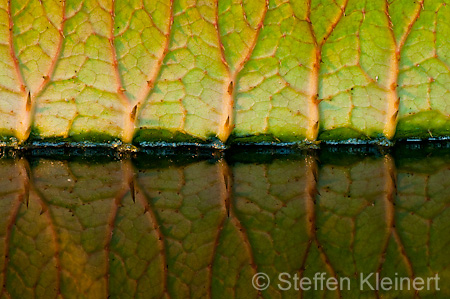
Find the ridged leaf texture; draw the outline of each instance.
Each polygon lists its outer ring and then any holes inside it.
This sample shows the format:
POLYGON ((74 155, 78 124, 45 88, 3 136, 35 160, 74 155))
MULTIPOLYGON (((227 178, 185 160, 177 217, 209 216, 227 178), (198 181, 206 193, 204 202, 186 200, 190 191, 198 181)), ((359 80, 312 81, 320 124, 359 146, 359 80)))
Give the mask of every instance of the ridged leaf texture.
POLYGON ((450 136, 450 6, 447 0, 253 0, 60 0, 0 0, 0 136, 5 140, 89 141, 158 142, 209 142, 215 140, 223 142, 295 142, 324 140, 425 138, 450 136))
POLYGON ((229 164, 225 160, 176 162, 145 157, 136 161, 59 160, 43 158, 0 160, 0 278, 1 298, 293 298, 448 298, 450 294, 450 235, 449 156, 432 156, 420 159, 407 157, 395 161, 391 156, 361 157, 354 155, 337 155, 332 160, 321 157, 320 165, 314 156, 283 157, 259 163, 249 163, 239 159, 229 164), (329 277, 350 277, 352 289, 313 291, 281 291, 277 286, 277 275, 284 272, 312 279, 317 272, 324 272, 329 277), (431 288, 416 292, 412 290, 373 291, 367 287, 359 289, 360 273, 378 273, 383 277, 440 277, 438 291, 432 283, 431 288), (267 273, 273 283, 269 288, 259 293, 252 287, 252 276, 258 272, 267 273))

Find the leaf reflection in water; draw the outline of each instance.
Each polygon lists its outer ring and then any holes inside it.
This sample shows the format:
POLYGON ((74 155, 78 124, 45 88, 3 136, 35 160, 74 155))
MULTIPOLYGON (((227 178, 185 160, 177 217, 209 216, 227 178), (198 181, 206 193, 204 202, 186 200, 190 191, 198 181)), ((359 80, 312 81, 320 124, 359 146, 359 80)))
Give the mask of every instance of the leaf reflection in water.
POLYGON ((352 288, 338 290, 300 291, 302 297, 350 298, 365 297, 427 297, 444 298, 450 296, 450 236, 448 229, 450 222, 450 159, 448 154, 425 155, 399 151, 392 154, 325 153, 261 154, 251 152, 192 158, 140 156, 132 159, 103 159, 80 157, 60 159, 32 155, 26 158, 0 158, 0 259, 2 296, 12 298, 53 297, 120 298, 125 296, 152 298, 255 297, 274 298, 299 296, 294 288, 283 292, 277 285, 279 273, 311 278, 318 272, 325 272, 327 277, 348 277, 352 288), (359 288, 360 273, 379 273, 381 277, 429 277, 439 274, 439 291, 434 287, 417 292, 410 290, 373 291, 359 288), (252 276, 258 272, 265 272, 273 283, 260 293, 252 287, 252 276))

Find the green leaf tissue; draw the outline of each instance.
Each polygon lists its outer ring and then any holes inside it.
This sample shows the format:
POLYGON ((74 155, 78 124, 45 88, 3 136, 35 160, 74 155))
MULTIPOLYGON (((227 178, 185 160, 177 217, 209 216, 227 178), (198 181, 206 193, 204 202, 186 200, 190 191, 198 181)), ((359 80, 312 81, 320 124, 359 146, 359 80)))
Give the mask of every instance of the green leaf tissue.
POLYGON ((190 142, 207 143, 213 141, 225 143, 273 142, 287 143, 354 140, 358 141, 439 138, 450 137, 450 7, 447 0, 212 0, 27 0, 0 0, 0 140, 22 143, 29 141, 97 142, 114 141, 137 144, 159 142, 182 143, 190 142))

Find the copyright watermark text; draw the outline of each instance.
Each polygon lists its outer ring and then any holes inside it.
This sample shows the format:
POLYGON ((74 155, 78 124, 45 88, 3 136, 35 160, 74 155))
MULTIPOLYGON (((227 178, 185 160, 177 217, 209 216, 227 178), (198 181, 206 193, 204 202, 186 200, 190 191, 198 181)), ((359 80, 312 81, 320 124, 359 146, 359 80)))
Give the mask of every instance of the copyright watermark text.
POLYGON ((439 282, 440 278, 438 274, 434 276, 425 278, 419 277, 412 278, 410 277, 400 277, 396 272, 395 277, 380 277, 380 273, 361 273, 356 281, 352 280, 348 277, 330 277, 324 272, 315 273, 313 277, 300 277, 297 273, 293 275, 289 273, 280 273, 272 283, 268 274, 260 272, 254 275, 252 279, 252 284, 255 289, 262 291, 266 289, 271 285, 283 291, 291 290, 291 289, 308 291, 309 290, 350 290, 353 288, 358 288, 361 290, 381 290, 385 291, 396 290, 414 290, 418 291, 435 289, 433 290, 440 291, 439 282))

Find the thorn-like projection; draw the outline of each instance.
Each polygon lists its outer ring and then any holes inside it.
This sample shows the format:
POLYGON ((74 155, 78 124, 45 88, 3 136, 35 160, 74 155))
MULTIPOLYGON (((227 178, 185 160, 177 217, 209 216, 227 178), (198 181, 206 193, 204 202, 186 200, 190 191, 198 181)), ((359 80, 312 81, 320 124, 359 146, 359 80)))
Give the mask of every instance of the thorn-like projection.
POLYGON ((225 186, 226 191, 228 196, 225 197, 225 205, 227 213, 227 216, 229 219, 230 215, 231 200, 229 195, 231 194, 231 185, 230 178, 227 173, 223 173, 223 178, 225 186))
POLYGON ((233 81, 230 81, 228 88, 228 94, 231 95, 233 94, 234 85, 233 81))
POLYGON ((232 179, 232 175, 231 170, 225 161, 221 161, 220 163, 219 161, 219 170, 222 176, 222 180, 223 186, 222 196, 225 207, 227 214, 228 217, 230 217, 231 202, 232 184, 233 184, 232 179))
POLYGON ((228 128, 230 125, 230 117, 228 116, 225 123, 225 127, 228 128))
POLYGON ((321 195, 316 186, 313 187, 315 188, 310 188, 309 190, 309 194, 311 198, 315 198, 317 194, 318 195, 320 196, 321 195))
POLYGON ((24 184, 24 199, 27 209, 29 205, 30 191, 30 183, 31 177, 30 170, 28 164, 26 164, 25 169, 25 174, 26 176, 24 184))
POLYGON ((135 188, 134 177, 131 177, 130 181, 129 182, 129 186, 132 199, 135 204, 136 197, 135 190, 135 188))
POLYGON ((227 192, 231 191, 229 189, 229 185, 228 178, 225 173, 224 175, 223 173, 223 177, 226 190, 227 192))
POLYGON ((317 130, 319 125, 319 121, 316 121, 314 125, 314 130, 317 130))
POLYGON ((394 120, 395 122, 398 116, 399 111, 397 110, 398 111, 394 111, 396 112, 392 115, 391 120, 392 121, 394 122, 394 120))
POLYGON ((138 104, 136 104, 133 108, 130 114, 130 118, 132 122, 134 122, 136 118, 136 114, 138 106, 138 104))
POLYGON ((25 193, 24 191, 25 198, 25 202, 27 209, 29 206, 29 183, 28 181, 25 185, 25 193))
POLYGON ((31 108, 31 92, 29 91, 27 96, 26 107, 26 111, 29 112, 30 112, 31 108))
POLYGON ((43 215, 46 211, 47 213, 48 207, 46 205, 42 204, 41 207, 40 215, 43 215))

